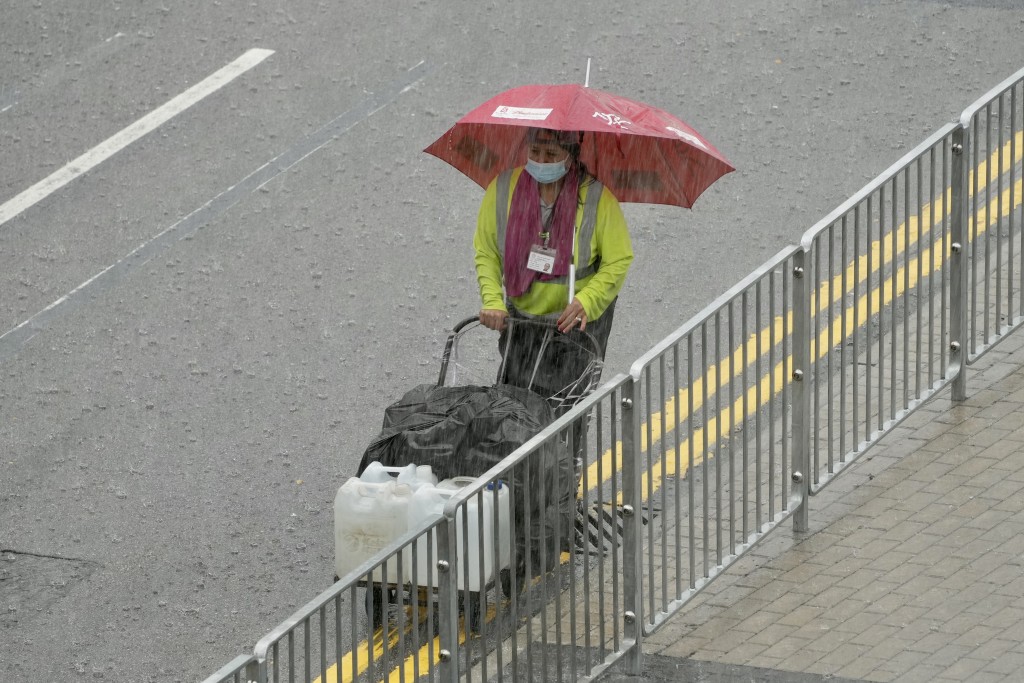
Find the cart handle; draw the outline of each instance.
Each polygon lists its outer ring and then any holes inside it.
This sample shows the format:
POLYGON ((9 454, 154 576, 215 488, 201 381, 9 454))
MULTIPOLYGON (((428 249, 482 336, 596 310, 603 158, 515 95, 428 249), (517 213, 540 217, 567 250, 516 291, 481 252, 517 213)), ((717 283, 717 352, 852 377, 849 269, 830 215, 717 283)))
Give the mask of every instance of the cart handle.
MULTIPOLYGON (((449 334, 443 351, 437 383, 437 387, 443 386, 447 375, 452 349, 457 338, 468 328, 475 323, 479 323, 479 315, 475 315, 466 318, 457 323, 449 334)), ((600 349, 596 340, 591 333, 583 330, 575 330, 580 335, 590 347, 590 351, 596 359, 600 357, 600 349)), ((534 318, 516 318, 512 324, 521 324, 519 323, 549 326, 554 325, 554 317, 538 317, 534 318)))
POLYGON ((447 374, 451 353, 455 340, 463 330, 473 323, 479 323, 479 315, 475 315, 466 318, 455 325, 448 337, 443 352, 437 384, 438 387, 443 386, 447 374))

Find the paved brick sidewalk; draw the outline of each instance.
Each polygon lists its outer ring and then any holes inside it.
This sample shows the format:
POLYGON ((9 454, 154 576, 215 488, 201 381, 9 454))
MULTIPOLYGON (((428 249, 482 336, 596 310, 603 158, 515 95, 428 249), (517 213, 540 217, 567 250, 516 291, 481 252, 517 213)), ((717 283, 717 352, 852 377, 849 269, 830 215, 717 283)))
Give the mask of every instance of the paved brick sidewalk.
MULTIPOLYGON (((878 681, 1024 681, 1024 334, 1015 334, 970 369, 967 402, 952 404, 948 388, 919 410, 810 502, 811 531, 796 535, 791 524, 776 531, 645 642, 645 680, 760 681, 843 679, 878 681)), ((602 681, 629 681, 635 678, 609 672, 602 681)))

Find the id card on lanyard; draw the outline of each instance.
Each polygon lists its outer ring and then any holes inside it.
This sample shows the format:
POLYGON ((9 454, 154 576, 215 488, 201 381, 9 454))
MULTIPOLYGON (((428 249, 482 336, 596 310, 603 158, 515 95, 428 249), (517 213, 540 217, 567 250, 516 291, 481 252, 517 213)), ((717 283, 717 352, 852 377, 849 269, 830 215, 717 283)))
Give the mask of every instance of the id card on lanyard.
POLYGON ((530 251, 527 264, 527 268, 534 271, 545 274, 550 274, 553 270, 557 253, 555 249, 550 248, 539 245, 533 245, 530 251))

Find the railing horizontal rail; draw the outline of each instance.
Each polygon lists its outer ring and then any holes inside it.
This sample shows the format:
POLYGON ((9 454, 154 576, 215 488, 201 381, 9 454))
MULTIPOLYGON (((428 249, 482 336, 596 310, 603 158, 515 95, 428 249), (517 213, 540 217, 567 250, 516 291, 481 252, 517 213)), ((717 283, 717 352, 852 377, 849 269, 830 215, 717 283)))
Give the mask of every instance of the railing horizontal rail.
POLYGON ((860 190, 833 210, 804 233, 800 242, 805 249, 809 246, 809 242, 820 232, 849 212, 854 206, 861 203, 891 179, 895 175, 913 162, 919 159, 940 140, 948 136, 957 126, 954 122, 943 126, 877 176, 860 190))
POLYGON ((240 655, 203 681, 203 683, 248 683, 249 679, 247 673, 252 666, 256 664, 256 657, 252 654, 245 654, 240 655))
POLYGON ((783 263, 789 260, 800 248, 796 246, 791 246, 783 249, 697 313, 676 330, 635 361, 630 367, 630 375, 637 376, 641 368, 648 365, 700 325, 704 321, 712 317, 715 312, 719 311, 740 292, 746 290, 755 282, 762 279, 766 273, 774 271, 783 263))
POLYGON ((1002 82, 992 88, 964 110, 961 115, 960 120, 961 125, 967 128, 970 120, 985 107, 998 98, 1001 94, 1010 90, 1024 80, 1024 67, 1007 78, 1002 82))

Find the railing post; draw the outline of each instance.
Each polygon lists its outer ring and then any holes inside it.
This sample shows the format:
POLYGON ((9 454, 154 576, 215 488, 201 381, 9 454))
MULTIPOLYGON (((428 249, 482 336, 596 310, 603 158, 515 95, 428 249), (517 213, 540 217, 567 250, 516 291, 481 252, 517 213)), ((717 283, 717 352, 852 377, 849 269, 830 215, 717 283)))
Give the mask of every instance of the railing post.
POLYGON ((639 676, 642 672, 643 659, 642 646, 643 622, 642 571, 642 530, 640 508, 643 502, 641 489, 642 477, 641 466, 642 460, 637 436, 640 432, 639 397, 637 393, 638 383, 632 377, 623 385, 622 398, 622 434, 623 566, 624 634, 626 641, 633 641, 623 658, 625 669, 629 674, 639 676))
POLYGON ((953 131, 951 149, 951 167, 950 250, 949 258, 951 271, 950 294, 950 363, 948 372, 953 375, 952 390, 952 401, 961 402, 967 399, 967 357, 969 350, 967 335, 967 318, 969 289, 967 260, 971 249, 966 233, 969 222, 969 175, 967 171, 967 161, 970 157, 970 138, 961 120, 961 125, 953 131))
POLYGON ((246 666, 244 673, 246 683, 266 683, 266 660, 260 661, 258 656, 255 661, 251 661, 246 666))
POLYGON ((247 665, 245 671, 245 679, 247 683, 266 683, 267 679, 267 666, 266 661, 255 661, 247 665))
POLYGON ((809 497, 811 477, 810 466, 810 413, 811 407, 809 384, 812 379, 812 371, 810 344, 811 330, 810 278, 805 271, 807 251, 806 246, 794 254, 793 289, 793 357, 792 380, 793 395, 792 454, 792 471, 793 491, 798 494, 800 502, 794 513, 794 531, 805 532, 809 527, 809 497))
POLYGON ((459 678, 459 665, 458 646, 459 640, 458 625, 457 586, 458 566, 456 519, 445 518, 437 528, 437 558, 438 596, 439 680, 448 683, 456 683, 459 678))

